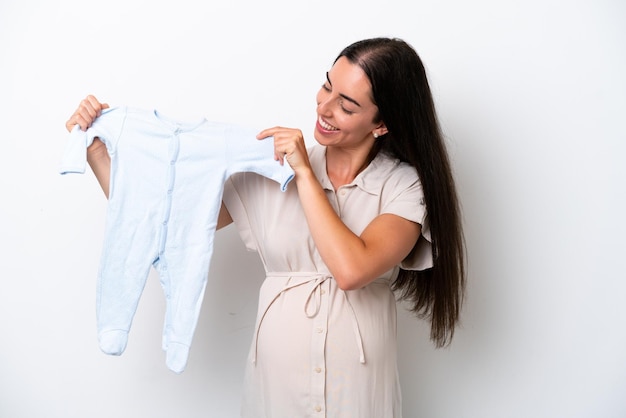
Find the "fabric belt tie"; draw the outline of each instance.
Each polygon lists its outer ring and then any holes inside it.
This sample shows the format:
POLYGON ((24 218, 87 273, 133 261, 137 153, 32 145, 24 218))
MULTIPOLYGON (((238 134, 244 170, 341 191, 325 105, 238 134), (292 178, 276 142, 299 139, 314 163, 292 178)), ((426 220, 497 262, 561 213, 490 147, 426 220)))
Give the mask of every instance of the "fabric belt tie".
MULTIPOLYGON (((288 278, 287 284, 280 290, 276 294, 264 309, 257 323, 253 340, 254 342, 254 349, 252 355, 252 363, 256 365, 259 333, 262 321, 272 304, 285 292, 296 287, 308 285, 308 295, 303 307, 304 313, 309 319, 321 314, 328 317, 328 304, 323 304, 322 301, 323 287, 326 287, 326 293, 328 293, 330 287, 328 281, 332 279, 331 275, 326 273, 282 272, 271 272, 267 274, 267 278, 288 278), (324 312, 320 312, 323 305, 325 306, 324 312)), ((351 320, 356 342, 359 352, 359 360, 361 364, 365 364, 365 357, 362 338, 355 311, 345 291, 339 290, 343 294, 351 314, 351 320)))

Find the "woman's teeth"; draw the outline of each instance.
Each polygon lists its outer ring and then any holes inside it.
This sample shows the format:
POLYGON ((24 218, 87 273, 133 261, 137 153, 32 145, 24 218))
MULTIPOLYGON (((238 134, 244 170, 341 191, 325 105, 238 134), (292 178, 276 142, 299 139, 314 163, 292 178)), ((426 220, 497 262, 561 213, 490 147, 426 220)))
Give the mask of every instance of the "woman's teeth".
POLYGON ((320 118, 319 117, 318 121, 321 127, 327 130, 332 131, 337 130, 339 129, 335 127, 325 122, 325 121, 320 118))

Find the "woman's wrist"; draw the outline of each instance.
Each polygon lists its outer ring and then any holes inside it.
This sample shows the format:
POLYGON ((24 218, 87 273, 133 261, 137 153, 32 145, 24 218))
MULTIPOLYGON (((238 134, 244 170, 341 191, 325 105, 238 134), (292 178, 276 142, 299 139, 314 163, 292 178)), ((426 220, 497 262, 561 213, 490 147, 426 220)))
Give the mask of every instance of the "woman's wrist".
POLYGON ((319 183, 311 167, 306 167, 308 168, 303 168, 298 170, 295 174, 295 181, 298 186, 302 185, 303 186, 308 183, 315 182, 319 183))

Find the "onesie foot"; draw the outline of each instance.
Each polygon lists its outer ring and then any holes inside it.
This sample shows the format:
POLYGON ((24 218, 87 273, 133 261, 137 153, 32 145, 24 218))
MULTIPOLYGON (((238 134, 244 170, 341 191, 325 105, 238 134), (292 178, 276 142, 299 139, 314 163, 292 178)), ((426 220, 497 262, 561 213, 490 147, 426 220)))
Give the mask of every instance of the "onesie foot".
POLYGON ((176 373, 182 373, 185 369, 188 357, 189 351, 189 346, 179 343, 169 342, 166 354, 166 364, 169 369, 176 373))
POLYGON ((99 345, 101 350, 105 353, 111 355, 121 355, 125 350, 128 338, 128 332, 121 330, 113 330, 109 331, 104 331, 99 334, 99 345))

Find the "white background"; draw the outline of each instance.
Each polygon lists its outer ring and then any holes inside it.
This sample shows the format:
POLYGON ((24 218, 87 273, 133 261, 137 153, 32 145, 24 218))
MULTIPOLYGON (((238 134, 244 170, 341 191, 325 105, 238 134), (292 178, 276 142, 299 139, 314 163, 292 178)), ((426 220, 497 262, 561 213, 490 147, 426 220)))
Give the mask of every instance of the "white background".
POLYGON ((187 370, 179 376, 166 369, 160 343, 164 304, 156 274, 151 275, 135 318, 127 351, 120 357, 105 356, 97 347, 95 331, 95 279, 100 252, 106 202, 92 174, 61 177, 56 171, 67 136, 63 124, 86 94, 91 93, 110 103, 158 109, 170 117, 192 120, 199 117, 262 127, 281 125, 301 128, 310 142, 315 118, 315 94, 336 55, 346 44, 370 36, 398 36, 413 44, 426 64, 453 162, 463 208, 469 256, 469 286, 462 326, 450 348, 436 351, 428 340, 428 326, 400 309, 400 365, 406 418, 626 418, 626 185, 626 3, 620 0, 432 1, 215 1, 179 0, 172 2, 126 0, 86 1, 1 0, 0 5, 0 122, 1 132, 0 194, 0 417, 88 418, 237 417, 243 368, 252 333, 261 268, 255 254, 245 252, 233 226, 219 232, 209 283, 187 370))

